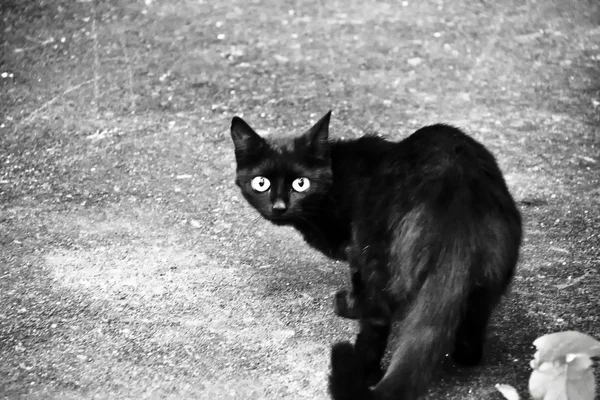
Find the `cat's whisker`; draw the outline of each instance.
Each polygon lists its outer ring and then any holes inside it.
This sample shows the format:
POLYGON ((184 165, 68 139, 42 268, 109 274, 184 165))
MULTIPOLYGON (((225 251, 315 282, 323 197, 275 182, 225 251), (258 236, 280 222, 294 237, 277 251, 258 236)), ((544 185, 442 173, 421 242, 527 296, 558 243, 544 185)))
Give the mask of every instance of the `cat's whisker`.
POLYGON ((260 215, 258 215, 251 221, 247 224, 245 231, 248 232, 252 228, 260 221, 262 221, 263 217, 260 215))
POLYGON ((249 212, 244 213, 243 217, 248 217, 252 219, 246 223, 241 223, 237 224, 237 229, 234 230, 234 235, 241 237, 246 237, 250 230, 252 228, 260 221, 262 220, 262 216, 249 211, 249 212))

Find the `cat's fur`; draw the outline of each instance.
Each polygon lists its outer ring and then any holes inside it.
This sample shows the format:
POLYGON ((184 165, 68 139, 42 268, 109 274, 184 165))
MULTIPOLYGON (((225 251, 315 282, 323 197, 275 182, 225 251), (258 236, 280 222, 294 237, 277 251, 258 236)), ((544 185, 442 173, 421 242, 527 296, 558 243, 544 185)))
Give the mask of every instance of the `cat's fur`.
POLYGON ((360 330, 354 345, 344 342, 333 345, 329 389, 333 399, 416 399, 424 392, 434 370, 448 351, 461 364, 474 365, 480 362, 486 328, 492 311, 511 282, 517 262, 522 233, 521 217, 494 158, 485 147, 453 126, 437 125, 422 128, 400 142, 391 142, 375 136, 343 141, 329 141, 328 134, 330 112, 303 135, 285 139, 263 139, 241 119, 234 116, 231 129, 237 163, 236 183, 249 203, 274 224, 294 226, 310 245, 332 258, 346 260, 350 263, 352 289, 337 292, 334 303, 335 312, 340 316, 359 319, 360 330), (390 332, 392 319, 401 318, 398 343, 385 375, 380 366, 390 332), (267 177, 271 183, 269 190, 260 193, 252 189, 251 182, 255 176, 267 177), (299 192, 291 187, 296 178, 307 178, 311 184, 308 190, 299 192))

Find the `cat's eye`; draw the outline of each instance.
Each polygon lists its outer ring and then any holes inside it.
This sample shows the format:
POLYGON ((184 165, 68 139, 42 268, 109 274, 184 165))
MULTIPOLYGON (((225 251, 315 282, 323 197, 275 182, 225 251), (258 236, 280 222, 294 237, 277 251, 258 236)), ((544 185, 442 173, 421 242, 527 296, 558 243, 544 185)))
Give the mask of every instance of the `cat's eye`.
POLYGON ((251 186, 255 191, 260 192, 264 192, 270 188, 270 182, 267 178, 260 176, 258 176, 253 178, 251 182, 251 186))
POLYGON ((310 183, 309 179, 302 177, 303 178, 298 178, 293 181, 292 184, 292 188, 297 192, 303 192, 309 189, 310 185, 310 183))

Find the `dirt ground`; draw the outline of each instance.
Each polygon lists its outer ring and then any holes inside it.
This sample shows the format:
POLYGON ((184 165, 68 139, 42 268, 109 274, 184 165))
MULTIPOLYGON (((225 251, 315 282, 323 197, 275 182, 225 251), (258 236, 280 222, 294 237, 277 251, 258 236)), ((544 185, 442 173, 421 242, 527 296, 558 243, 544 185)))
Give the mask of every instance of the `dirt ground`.
POLYGON ((576 328, 600 339, 600 4, 594 0, 421 1, 293 0, 172 0, 119 1, 97 0, 3 0, 0 11, 0 398, 57 399, 119 398, 272 399, 325 399, 330 344, 352 338, 356 326, 332 315, 332 293, 346 283, 346 265, 330 261, 309 248, 294 231, 265 223, 244 201, 233 182, 235 163, 228 131, 231 117, 238 114, 266 133, 303 130, 329 109, 333 110, 332 137, 354 137, 374 129, 389 138, 401 139, 423 125, 444 121, 459 126, 487 145, 496 155, 525 219, 525 241, 513 290, 494 319, 484 365, 471 370, 443 369, 427 399, 500 399, 493 384, 509 382, 525 394, 534 338, 545 333, 576 328))

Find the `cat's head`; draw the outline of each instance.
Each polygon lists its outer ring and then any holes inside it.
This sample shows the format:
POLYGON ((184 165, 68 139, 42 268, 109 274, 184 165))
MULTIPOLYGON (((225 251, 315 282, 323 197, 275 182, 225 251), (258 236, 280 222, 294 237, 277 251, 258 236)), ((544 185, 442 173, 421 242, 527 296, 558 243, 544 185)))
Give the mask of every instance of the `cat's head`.
POLYGON ((258 135, 245 121, 238 117, 232 119, 231 134, 235 147, 237 170, 236 183, 249 203, 266 218, 277 224, 285 224, 301 219, 318 210, 320 201, 326 194, 332 182, 331 162, 328 135, 331 110, 305 133, 298 136, 278 138, 264 138, 258 135))

